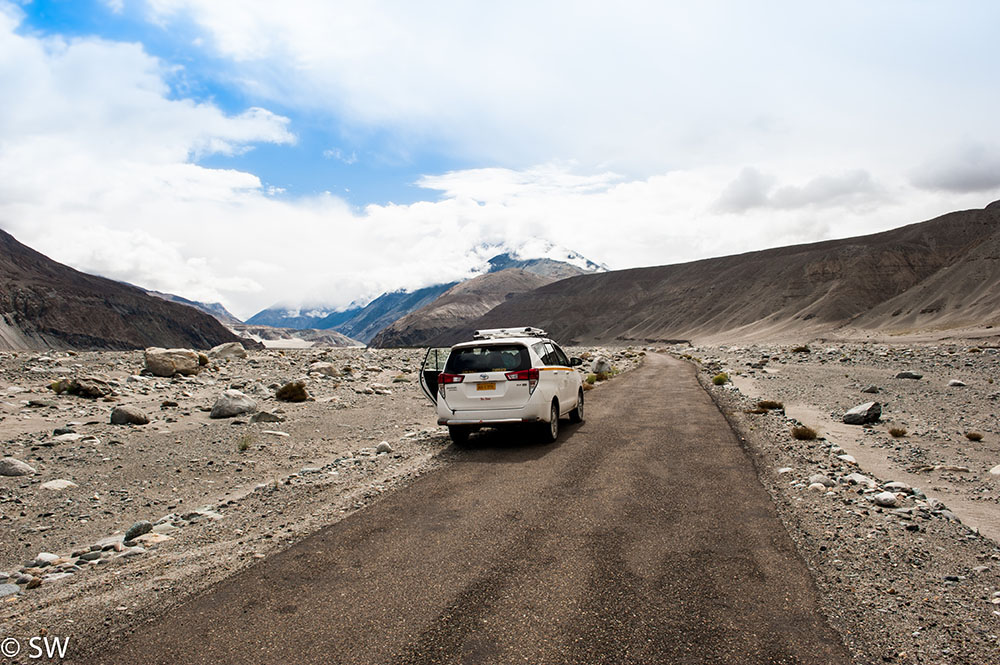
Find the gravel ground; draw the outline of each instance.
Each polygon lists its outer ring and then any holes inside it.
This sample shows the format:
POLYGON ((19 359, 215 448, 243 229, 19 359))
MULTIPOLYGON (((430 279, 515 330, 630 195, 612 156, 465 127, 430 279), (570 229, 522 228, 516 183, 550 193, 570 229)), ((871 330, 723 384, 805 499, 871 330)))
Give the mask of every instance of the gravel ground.
POLYGON ((700 378, 740 434, 799 549, 813 571, 832 624, 843 635, 857 663, 1000 663, 1000 552, 996 540, 1000 527, 1000 435, 996 415, 998 352, 993 348, 941 345, 838 344, 802 349, 773 346, 674 348, 674 352, 701 365, 700 378), (884 411, 880 421, 864 426, 846 425, 841 421, 846 410, 867 401, 878 401, 884 411), (818 432, 815 440, 793 439, 791 429, 804 424, 818 432), (726 372, 733 382, 714 386, 713 377, 726 372), (760 409, 761 399, 782 403, 784 408, 760 409), (922 374, 921 379, 896 379, 904 370, 922 374), (894 438, 889 428, 905 429, 907 434, 894 438), (969 441, 968 432, 982 433, 981 441, 969 441), (955 379, 967 385, 948 385, 955 379))
MULTIPOLYGON (((24 638, 48 633, 90 644, 156 616, 169 607, 356 510, 423 473, 449 461, 455 453, 416 381, 422 350, 306 349, 250 352, 249 357, 212 361, 197 376, 166 378, 142 375, 143 353, 0 353, 0 455, 31 465, 35 474, 0 477, 0 637, 24 638), (215 400, 227 389, 238 389, 256 401, 258 410, 276 417, 267 422, 251 422, 251 413, 221 420, 208 417, 215 400), (57 380, 95 377, 110 394, 94 399, 55 393, 48 387, 57 380), (305 381, 311 400, 298 403, 276 401, 275 389, 298 378, 305 381), (133 405, 151 418, 146 425, 110 425, 112 408, 133 405), (125 542, 124 537, 133 524, 146 533, 125 542)), ((566 349, 577 355, 608 358, 622 372, 641 362, 641 352, 622 349, 566 349)))

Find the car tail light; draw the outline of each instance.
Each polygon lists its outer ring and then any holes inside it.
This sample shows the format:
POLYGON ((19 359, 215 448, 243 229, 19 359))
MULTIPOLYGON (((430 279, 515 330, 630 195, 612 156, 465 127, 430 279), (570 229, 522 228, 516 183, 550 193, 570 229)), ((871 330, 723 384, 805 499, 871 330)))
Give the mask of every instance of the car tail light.
POLYGON ((461 383, 465 379, 464 375, 460 375, 444 373, 440 373, 438 377, 438 385, 461 383))
POLYGON ((529 387, 529 394, 532 394, 536 387, 539 379, 539 371, 536 367, 531 369, 506 373, 505 376, 508 381, 528 381, 529 387))

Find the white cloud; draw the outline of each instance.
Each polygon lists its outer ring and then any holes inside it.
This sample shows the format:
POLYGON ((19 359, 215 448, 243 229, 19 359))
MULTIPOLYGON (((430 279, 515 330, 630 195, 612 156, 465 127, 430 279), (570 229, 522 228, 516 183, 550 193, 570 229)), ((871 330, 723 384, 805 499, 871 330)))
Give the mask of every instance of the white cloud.
POLYGON ((915 186, 925 189, 964 193, 997 190, 1000 186, 1000 145, 993 143, 965 141, 961 143, 947 148, 915 170, 912 176, 912 181, 915 186))

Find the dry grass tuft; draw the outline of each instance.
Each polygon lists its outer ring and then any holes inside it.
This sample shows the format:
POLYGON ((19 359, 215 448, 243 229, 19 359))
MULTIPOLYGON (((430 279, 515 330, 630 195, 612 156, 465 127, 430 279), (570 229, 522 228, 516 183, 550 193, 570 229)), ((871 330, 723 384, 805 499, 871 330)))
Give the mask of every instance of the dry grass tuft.
POLYGON ((758 402, 756 406, 759 409, 770 410, 783 409, 784 407, 783 403, 781 402, 770 400, 763 400, 758 402))
POLYGON ((895 438, 898 438, 906 436, 907 432, 906 428, 896 427, 891 427, 888 431, 891 436, 895 438))
POLYGON ((972 431, 966 433, 965 436, 969 441, 978 442, 984 438, 982 433, 972 431))
POLYGON ((730 379, 729 375, 724 372, 721 372, 713 377, 712 382, 715 385, 720 386, 726 384, 730 379))
POLYGON ((791 431, 791 435, 798 440, 815 440, 818 436, 816 429, 803 425, 794 427, 791 431))

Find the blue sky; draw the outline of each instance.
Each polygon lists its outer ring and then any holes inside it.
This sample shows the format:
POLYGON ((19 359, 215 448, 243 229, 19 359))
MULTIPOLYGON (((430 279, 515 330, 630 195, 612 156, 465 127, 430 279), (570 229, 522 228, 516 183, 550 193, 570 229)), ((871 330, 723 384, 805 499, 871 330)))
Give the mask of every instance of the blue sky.
POLYGON ((220 301, 243 318, 275 302, 345 306, 395 288, 415 288, 470 276, 499 248, 533 253, 553 242, 615 268, 672 263, 775 246, 875 232, 1000 199, 1000 90, 993 84, 1000 54, 994 35, 1000 9, 994 2, 909 0, 745 3, 732 0, 685 2, 409 2, 382 0, 344 5, 316 0, 0 0, 0 226, 22 241, 73 267, 200 300, 220 301))

